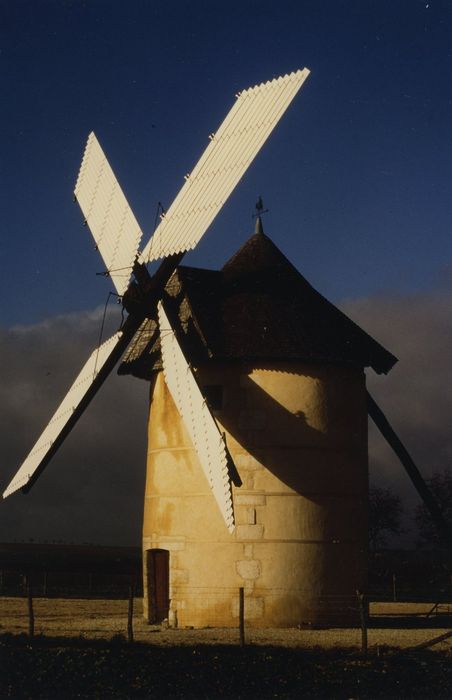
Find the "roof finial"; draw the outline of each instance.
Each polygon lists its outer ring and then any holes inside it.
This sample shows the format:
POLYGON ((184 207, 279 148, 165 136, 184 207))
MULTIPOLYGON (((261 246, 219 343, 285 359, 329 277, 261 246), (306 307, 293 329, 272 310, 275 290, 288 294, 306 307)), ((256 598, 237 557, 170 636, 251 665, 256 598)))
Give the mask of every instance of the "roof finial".
POLYGON ((261 196, 259 196, 255 206, 255 212, 251 218, 256 218, 255 230, 255 234, 263 234, 263 229, 261 216, 269 211, 268 209, 264 209, 263 201, 261 196))

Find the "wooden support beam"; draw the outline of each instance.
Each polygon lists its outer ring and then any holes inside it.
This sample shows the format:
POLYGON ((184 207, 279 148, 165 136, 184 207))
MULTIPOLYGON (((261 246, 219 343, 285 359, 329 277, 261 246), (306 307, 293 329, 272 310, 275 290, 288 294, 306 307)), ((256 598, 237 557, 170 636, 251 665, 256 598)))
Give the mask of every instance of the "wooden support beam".
POLYGON ((367 401, 368 413, 401 462, 423 502, 428 510, 441 538, 449 550, 450 555, 452 555, 452 528, 445 519, 441 510, 418 469, 405 447, 389 423, 382 411, 367 391, 367 401))

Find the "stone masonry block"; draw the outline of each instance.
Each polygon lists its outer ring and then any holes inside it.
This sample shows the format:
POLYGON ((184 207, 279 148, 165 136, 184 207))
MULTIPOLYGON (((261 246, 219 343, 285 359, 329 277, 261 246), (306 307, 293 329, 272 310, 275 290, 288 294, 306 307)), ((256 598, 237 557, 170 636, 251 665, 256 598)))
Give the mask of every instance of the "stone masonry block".
POLYGON ((237 525, 236 529, 237 533, 237 540, 258 540, 263 539, 263 524, 248 524, 246 525, 237 525))
POLYGON ((245 454, 241 453, 243 454, 238 454, 235 458, 236 465, 239 470, 243 469, 248 470, 254 470, 263 469, 263 465, 256 459, 249 454, 245 454))
POLYGON ((259 560, 242 560, 235 563, 237 572, 241 578, 250 580, 254 580, 258 578, 261 573, 261 568, 259 560))
POLYGON ((235 504, 239 505, 256 506, 261 506, 266 505, 266 496, 262 494, 236 494, 234 500, 235 504))
MULTIPOLYGON (((245 620, 250 620, 263 617, 264 611, 264 599, 262 598, 249 597, 245 596, 244 605, 244 614, 245 620)), ((238 618, 239 614, 239 601, 238 597, 232 600, 232 617, 238 618)))
POLYGON ((250 507, 246 508, 246 523, 248 524, 252 524, 252 525, 256 524, 256 512, 255 508, 248 508, 250 507))
POLYGON ((171 580, 174 585, 181 584, 187 584, 189 581, 189 571, 185 569, 179 569, 171 568, 171 580))
POLYGON ((247 508, 244 506, 236 505, 234 511, 235 517, 235 521, 236 525, 244 525, 248 524, 247 512, 247 508))
POLYGON ((244 477, 244 485, 247 490, 253 490, 254 488, 254 477, 252 473, 244 477))
POLYGON ((185 549, 186 545, 185 540, 181 539, 173 539, 159 538, 155 533, 150 537, 143 538, 143 550, 159 548, 165 549, 171 551, 180 551, 185 549))

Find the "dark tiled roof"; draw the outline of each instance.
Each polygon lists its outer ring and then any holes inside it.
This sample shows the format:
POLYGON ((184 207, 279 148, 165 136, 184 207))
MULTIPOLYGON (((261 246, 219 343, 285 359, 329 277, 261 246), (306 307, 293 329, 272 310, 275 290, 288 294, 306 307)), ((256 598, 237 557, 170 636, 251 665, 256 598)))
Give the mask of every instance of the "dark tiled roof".
MULTIPOLYGON (((315 290, 264 233, 257 233, 251 237, 219 272, 180 266, 167 285, 164 296, 164 303, 187 357, 195 365, 211 358, 234 361, 298 360, 316 364, 341 364, 365 367, 370 365, 377 373, 388 372, 397 359, 392 355, 315 290)), ((158 333, 152 320, 137 334, 120 368, 120 373, 129 373, 148 378, 160 365, 158 333)))

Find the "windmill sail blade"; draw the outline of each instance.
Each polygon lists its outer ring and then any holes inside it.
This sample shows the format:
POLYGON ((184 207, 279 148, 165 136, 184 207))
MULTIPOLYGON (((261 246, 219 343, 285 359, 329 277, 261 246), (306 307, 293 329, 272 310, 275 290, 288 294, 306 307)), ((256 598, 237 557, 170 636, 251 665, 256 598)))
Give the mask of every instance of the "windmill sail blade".
POLYGON ((106 266, 106 271, 111 278, 119 295, 123 295, 129 283, 142 234, 141 230, 94 133, 91 133, 88 138, 74 193, 106 266))
POLYGON ((163 369, 166 383, 190 436, 197 453, 203 469, 228 529, 232 532, 234 528, 234 521, 230 479, 228 467, 228 457, 224 440, 199 388, 194 376, 184 356, 161 302, 158 308, 163 369))
POLYGON ((3 494, 4 499, 19 489, 28 490, 38 477, 75 424, 89 402, 97 392, 105 379, 123 352, 130 339, 130 334, 118 332, 93 352, 38 440, 3 494))
POLYGON ((209 144, 168 211, 163 217, 153 236, 142 252, 139 261, 145 263, 168 255, 193 249, 208 228, 284 113, 309 74, 306 68, 241 92, 235 103, 209 144))

